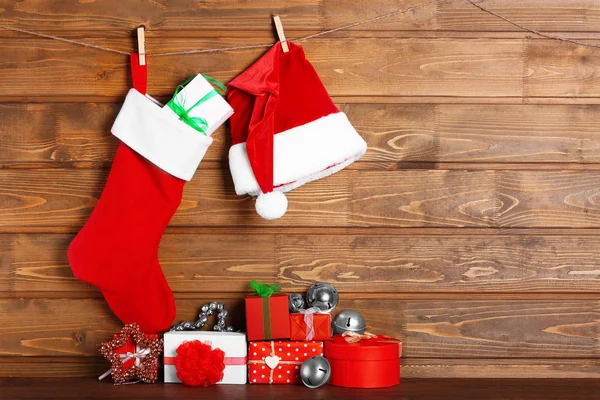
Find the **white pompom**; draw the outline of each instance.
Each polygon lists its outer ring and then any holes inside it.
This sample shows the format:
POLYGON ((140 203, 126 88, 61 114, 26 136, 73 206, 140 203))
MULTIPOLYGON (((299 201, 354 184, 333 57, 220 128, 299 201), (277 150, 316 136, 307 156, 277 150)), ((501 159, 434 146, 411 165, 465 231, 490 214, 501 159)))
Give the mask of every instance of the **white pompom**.
POLYGON ((288 205, 288 200, 284 193, 277 191, 259 194, 255 205, 257 213, 263 218, 269 220, 274 220, 280 218, 286 213, 288 205))

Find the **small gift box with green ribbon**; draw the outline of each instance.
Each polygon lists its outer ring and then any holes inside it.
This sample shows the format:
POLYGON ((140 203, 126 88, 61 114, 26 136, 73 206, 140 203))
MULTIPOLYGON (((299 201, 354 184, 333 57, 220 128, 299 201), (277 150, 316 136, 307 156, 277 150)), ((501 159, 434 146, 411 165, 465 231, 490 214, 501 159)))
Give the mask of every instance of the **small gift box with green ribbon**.
POLYGON ((255 341, 277 339, 290 339, 290 334, 288 296, 284 294, 277 293, 280 289, 278 285, 270 285, 252 281, 250 287, 257 293, 247 296, 245 300, 246 314, 247 335, 249 341, 255 341))
POLYGON ((209 136, 229 118, 233 114, 233 110, 216 88, 221 89, 224 95, 226 87, 220 82, 206 75, 201 74, 190 78, 185 82, 178 86, 172 98, 162 110, 169 113, 202 134, 209 136))

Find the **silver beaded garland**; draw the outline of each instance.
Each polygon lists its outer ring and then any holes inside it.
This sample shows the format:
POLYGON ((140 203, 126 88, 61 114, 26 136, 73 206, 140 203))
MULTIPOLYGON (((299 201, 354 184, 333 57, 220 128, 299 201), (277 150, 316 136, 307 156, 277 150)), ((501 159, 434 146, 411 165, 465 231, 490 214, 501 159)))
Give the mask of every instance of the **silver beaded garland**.
POLYGON ((309 307, 316 307, 325 312, 330 312, 338 305, 339 297, 337 290, 331 284, 319 282, 310 287, 307 292, 307 303, 309 307))
POLYGON ((328 383, 331 376, 331 367, 327 359, 321 356, 313 356, 302 363, 300 370, 300 377, 305 386, 312 388, 318 388, 328 383))
POLYGON ((228 317, 228 313, 225 308, 225 304, 212 301, 212 302, 202 305, 201 310, 196 321, 184 321, 172 327, 169 331, 188 331, 197 330, 203 328, 208 322, 209 317, 216 313, 217 315, 217 321, 213 328, 214 331, 225 332, 234 332, 234 327, 226 325, 226 318, 228 317))

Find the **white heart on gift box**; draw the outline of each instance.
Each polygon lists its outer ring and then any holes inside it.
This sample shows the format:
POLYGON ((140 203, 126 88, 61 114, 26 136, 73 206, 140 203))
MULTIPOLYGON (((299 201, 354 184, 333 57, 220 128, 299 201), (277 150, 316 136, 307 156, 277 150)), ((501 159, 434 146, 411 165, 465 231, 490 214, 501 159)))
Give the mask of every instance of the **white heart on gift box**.
POLYGON ((275 367, 279 364, 280 358, 277 356, 269 356, 265 357, 265 362, 267 366, 271 369, 275 369, 275 367))

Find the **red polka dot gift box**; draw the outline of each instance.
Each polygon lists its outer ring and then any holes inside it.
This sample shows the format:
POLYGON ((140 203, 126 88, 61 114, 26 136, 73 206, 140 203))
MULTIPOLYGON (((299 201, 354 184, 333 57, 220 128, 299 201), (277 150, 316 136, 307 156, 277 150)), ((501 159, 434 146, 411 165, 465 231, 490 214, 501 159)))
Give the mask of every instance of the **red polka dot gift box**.
POLYGON ((319 341, 259 341, 257 342, 250 342, 248 352, 248 382, 251 384, 300 384, 300 379, 299 372, 301 364, 310 357, 323 355, 323 342, 319 341))

